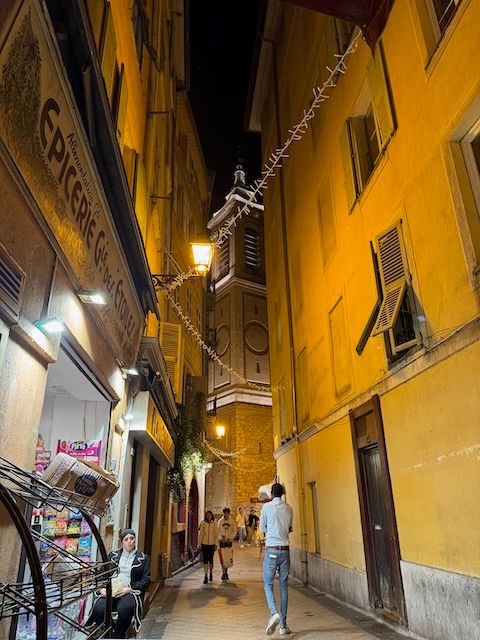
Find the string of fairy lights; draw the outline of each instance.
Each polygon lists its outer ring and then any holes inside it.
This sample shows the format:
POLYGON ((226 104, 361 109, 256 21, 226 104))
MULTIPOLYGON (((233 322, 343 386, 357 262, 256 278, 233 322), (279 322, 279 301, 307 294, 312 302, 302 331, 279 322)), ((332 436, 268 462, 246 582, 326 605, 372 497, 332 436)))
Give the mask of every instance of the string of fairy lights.
MULTIPOLYGON (((219 248, 226 239, 233 234, 232 229, 243 215, 248 214, 251 208, 256 202, 258 196, 263 195, 263 191, 268 188, 267 182, 276 176, 276 171, 282 168, 284 162, 289 156, 288 152, 291 146, 302 139, 309 127, 309 123, 315 116, 317 111, 321 104, 331 98, 327 90, 335 88, 339 76, 344 75, 347 69, 346 60, 356 51, 361 35, 361 31, 357 29, 350 43, 343 54, 335 54, 336 63, 334 67, 327 66, 328 76, 324 83, 313 88, 313 99, 308 109, 304 109, 303 116, 300 121, 288 130, 289 135, 283 144, 271 153, 261 173, 262 177, 254 181, 253 185, 248 188, 249 195, 242 207, 225 221, 223 225, 212 234, 212 241, 215 249, 219 248)), ((200 333, 172 295, 173 291, 187 280, 196 275, 195 269, 191 268, 189 270, 176 276, 174 280, 163 288, 165 294, 180 320, 211 359, 240 382, 253 389, 270 392, 279 388, 255 383, 249 380, 222 361, 213 348, 206 344, 200 333)))

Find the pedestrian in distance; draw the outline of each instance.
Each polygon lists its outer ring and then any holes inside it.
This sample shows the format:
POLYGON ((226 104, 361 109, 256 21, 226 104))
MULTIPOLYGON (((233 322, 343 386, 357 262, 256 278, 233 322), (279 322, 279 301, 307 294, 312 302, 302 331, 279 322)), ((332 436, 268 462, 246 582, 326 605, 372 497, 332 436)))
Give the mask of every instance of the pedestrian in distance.
POLYGON ((207 584, 213 580, 213 570, 214 554, 218 537, 217 523, 215 521, 213 512, 211 510, 207 510, 205 514, 205 518, 200 525, 198 544, 201 552, 205 575, 204 577, 203 584, 207 584))
MULTIPOLYGON (((111 638, 122 639, 126 637, 127 630, 132 622, 136 632, 140 629, 143 612, 142 607, 144 593, 150 582, 150 563, 148 555, 136 548, 136 535, 133 529, 128 528, 121 531, 120 538, 123 547, 109 554, 109 559, 118 569, 116 576, 112 580, 112 611, 116 611, 118 615, 111 638)), ((104 588, 99 590, 98 594, 86 625, 102 623, 104 617, 106 598, 106 592, 104 588)))
POLYGON ((229 580, 228 572, 228 568, 233 565, 233 541, 236 535, 237 531, 235 522, 231 516, 230 508, 226 506, 223 510, 223 515, 218 522, 218 533, 219 547, 218 551, 220 560, 222 567, 222 581, 229 580))
POLYGON ((281 499, 284 494, 284 487, 278 483, 274 483, 271 489, 272 501, 264 505, 260 517, 260 529, 265 535, 265 551, 263 573, 264 589, 267 603, 271 615, 266 626, 266 635, 272 635, 277 627, 280 623, 280 635, 287 635, 291 633, 287 623, 288 595, 288 579, 290 562, 289 549, 289 535, 292 530, 293 512, 291 507, 281 499), (274 593, 274 579, 278 570, 279 576, 280 606, 280 616, 277 609, 274 593))
POLYGON ((238 507, 238 510, 236 518, 236 525, 237 529, 239 546, 242 548, 245 547, 243 543, 246 538, 246 518, 242 507, 238 507))
POLYGON ((254 544, 258 545, 258 528, 259 518, 254 508, 251 508, 250 513, 248 517, 247 524, 247 546, 253 541, 254 544))

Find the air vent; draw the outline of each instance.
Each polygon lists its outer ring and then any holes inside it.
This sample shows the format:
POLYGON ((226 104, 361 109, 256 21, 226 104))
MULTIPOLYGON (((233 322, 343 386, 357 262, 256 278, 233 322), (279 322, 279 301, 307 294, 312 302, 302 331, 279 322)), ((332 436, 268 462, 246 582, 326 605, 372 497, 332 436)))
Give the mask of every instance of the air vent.
POLYGON ((19 316, 23 296, 25 280, 25 273, 8 253, 4 247, 0 243, 0 309, 6 311, 9 317, 17 322, 19 316))

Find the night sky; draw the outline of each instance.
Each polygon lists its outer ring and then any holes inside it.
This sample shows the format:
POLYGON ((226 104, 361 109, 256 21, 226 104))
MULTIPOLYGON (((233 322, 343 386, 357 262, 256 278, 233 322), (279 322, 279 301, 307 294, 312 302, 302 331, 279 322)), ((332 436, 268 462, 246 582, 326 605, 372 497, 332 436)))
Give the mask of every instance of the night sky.
POLYGON ((258 176, 260 168, 260 135, 244 132, 243 127, 244 117, 257 29, 260 0, 248 0, 244 2, 233 2, 229 0, 190 0, 190 99, 204 154, 207 168, 216 172, 212 201, 211 213, 223 205, 225 196, 233 185, 233 174, 238 157, 243 158, 249 183, 258 176))

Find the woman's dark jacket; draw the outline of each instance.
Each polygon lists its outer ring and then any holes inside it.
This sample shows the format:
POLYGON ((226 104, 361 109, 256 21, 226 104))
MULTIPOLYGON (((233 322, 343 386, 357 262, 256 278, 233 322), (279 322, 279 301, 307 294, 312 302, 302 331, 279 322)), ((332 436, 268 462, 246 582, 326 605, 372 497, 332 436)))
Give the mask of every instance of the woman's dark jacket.
MULTIPOLYGON (((143 611, 143 596, 150 582, 150 561, 148 555, 137 549, 132 566, 130 576, 130 585, 132 589, 135 602, 134 621, 134 625, 136 632, 140 628, 143 611)), ((123 552, 123 547, 110 553, 109 558, 111 562, 118 566, 120 558, 123 552)))

